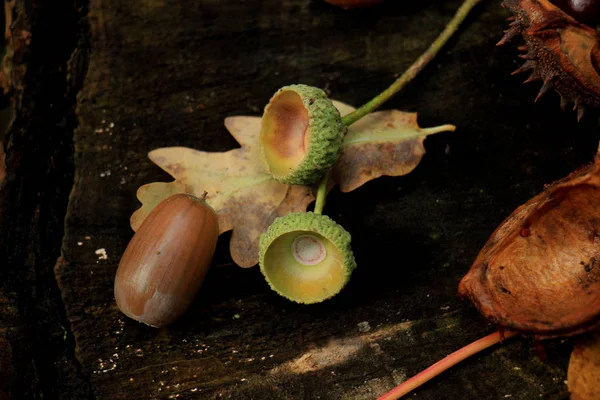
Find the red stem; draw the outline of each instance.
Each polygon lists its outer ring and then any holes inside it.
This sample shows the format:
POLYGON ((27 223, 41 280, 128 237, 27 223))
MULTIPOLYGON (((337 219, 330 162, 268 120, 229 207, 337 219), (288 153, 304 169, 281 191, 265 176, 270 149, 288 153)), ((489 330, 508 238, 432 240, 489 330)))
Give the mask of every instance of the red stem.
POLYGON ((487 348, 513 336, 517 335, 517 332, 505 331, 503 332, 497 331, 474 342, 458 350, 424 370, 415 376, 401 384, 392 390, 378 398, 378 400, 396 400, 409 393, 428 381, 465 359, 487 348))

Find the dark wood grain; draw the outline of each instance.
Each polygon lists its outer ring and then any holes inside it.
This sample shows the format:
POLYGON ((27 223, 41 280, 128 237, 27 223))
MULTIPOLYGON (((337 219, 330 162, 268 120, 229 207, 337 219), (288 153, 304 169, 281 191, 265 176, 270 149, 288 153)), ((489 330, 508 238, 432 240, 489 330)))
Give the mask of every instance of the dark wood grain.
MULTIPOLYGON (((521 79, 510 75, 518 63, 516 46, 496 47, 509 14, 496 2, 483 2, 434 63, 385 107, 418 112, 420 127, 454 123, 458 131, 438 134, 425 140, 427 152, 418 168, 405 177, 377 179, 348 194, 332 191, 324 211, 351 232, 358 267, 349 285, 334 299, 312 307, 292 304, 271 291, 257 268, 244 270, 233 265, 228 253, 228 234, 223 235, 201 293, 188 312, 171 327, 156 330, 124 317, 116 307, 112 289, 119 259, 132 235, 128 218, 139 205, 134 195, 140 184, 171 179, 148 160, 145 154, 158 147, 180 145, 208 151, 225 151, 237 146, 222 124, 225 116, 258 115, 277 88, 297 82, 323 87, 333 98, 358 106, 382 90, 428 46, 459 6, 459 1, 386 2, 370 9, 347 12, 317 0, 180 1, 148 0, 137 1, 93 0, 70 13, 70 51, 56 60, 58 103, 67 107, 57 115, 72 116, 64 130, 55 127, 44 136, 45 116, 18 109, 17 118, 35 117, 34 127, 23 125, 22 137, 38 140, 42 149, 25 147, 19 152, 6 145, 8 181, 1 204, 14 206, 24 193, 28 199, 26 219, 16 219, 14 208, 5 213, 22 234, 34 225, 35 204, 54 204, 60 211, 40 215, 54 215, 52 234, 23 239, 46 249, 45 258, 32 261, 23 272, 24 253, 12 250, 8 274, 24 299, 12 303, 24 328, 11 343, 30 343, 30 333, 63 322, 67 339, 58 353, 74 368, 69 374, 52 367, 55 354, 33 355, 41 345, 54 343, 39 332, 33 346, 23 348, 42 380, 71 376, 78 393, 63 386, 39 386, 48 397, 114 399, 178 398, 287 399, 372 399, 450 352, 494 330, 470 305, 459 301, 456 295, 458 283, 493 230, 511 211, 553 181, 592 160, 599 138, 596 120, 588 116, 578 125, 573 112, 560 113, 555 93, 533 105, 538 85, 520 85, 521 79), (62 216, 71 182, 61 255, 54 271, 62 302, 55 291, 49 312, 59 312, 52 323, 35 323, 37 299, 26 291, 32 280, 16 283, 21 277, 39 273, 39 285, 57 285, 48 274, 48 262, 59 255, 62 216), (40 158, 49 162, 50 149, 68 149, 72 131, 74 151, 59 154, 63 170, 58 197, 35 200, 35 187, 51 194, 47 175, 24 174, 25 165, 42 170, 40 158), (49 137, 62 138, 67 144, 43 147, 49 137), (14 160, 19 153, 39 161, 14 160), (16 178, 32 186, 27 189, 17 187, 16 178), (105 249, 109 259, 99 259, 98 249, 105 249), (71 181, 68 168, 76 166, 71 181)), ((567 399, 566 368, 571 343, 548 341, 548 361, 540 362, 530 341, 519 339, 469 360, 419 390, 418 399, 567 399)), ((52 79, 40 67, 35 76, 42 81, 52 79)), ((3 236, 14 247, 22 236, 3 236)), ((27 371, 26 365, 12 363, 14 371, 27 371)), ((54 88, 45 88, 34 96, 48 96, 54 88)))
POLYGON ((69 1, 44 2, 14 0, 5 3, 7 51, 1 68, 9 78, 2 82, 4 92, 10 94, 0 102, 1 106, 12 105, 13 113, 1 111, 0 134, 4 150, 5 176, 0 188, 0 359, 0 398, 88 398, 93 395, 74 353, 74 342, 54 274, 54 269, 62 242, 65 212, 74 177, 72 133, 75 123, 75 97, 80 87, 86 63, 86 46, 85 6, 69 1))

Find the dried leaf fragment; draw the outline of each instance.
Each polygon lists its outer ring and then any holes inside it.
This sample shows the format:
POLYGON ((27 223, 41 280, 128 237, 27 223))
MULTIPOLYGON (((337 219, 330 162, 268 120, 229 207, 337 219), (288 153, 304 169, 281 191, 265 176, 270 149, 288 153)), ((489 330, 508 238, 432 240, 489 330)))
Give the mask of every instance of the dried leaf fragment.
POLYGON ((568 387, 571 394, 570 400, 595 400, 600 399, 600 333, 597 332, 592 335, 579 340, 571 354, 568 370, 568 387))
POLYGON ((333 171, 333 176, 338 183, 342 192, 349 192, 361 186, 365 183, 381 176, 401 176, 410 173, 419 163, 425 153, 423 142, 427 136, 444 131, 455 131, 455 125, 445 125, 429 128, 420 128, 417 123, 417 114, 392 110, 371 113, 350 127, 344 141, 343 152, 333 171))
POLYGON ((600 206, 600 153, 594 163, 549 186, 542 192, 514 211, 493 233, 459 286, 459 294, 471 300, 484 316, 497 324, 519 332, 543 338, 573 335, 593 328, 598 325, 600 314, 600 206))

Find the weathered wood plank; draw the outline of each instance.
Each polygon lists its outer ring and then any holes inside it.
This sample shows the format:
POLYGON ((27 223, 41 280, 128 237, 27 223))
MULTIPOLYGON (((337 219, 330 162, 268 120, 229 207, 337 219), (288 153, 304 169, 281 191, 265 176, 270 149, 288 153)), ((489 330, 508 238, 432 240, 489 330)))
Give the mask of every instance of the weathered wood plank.
MULTIPOLYGON (((271 94, 282 85, 300 82, 324 87, 337 99, 357 105, 379 92, 431 42, 457 7, 460 1, 390 2, 369 10, 347 13, 316 0, 257 0, 240 2, 143 0, 135 2, 91 0, 88 15, 92 39, 89 69, 76 108, 79 124, 74 136, 76 172, 66 223, 63 256, 55 271, 77 346, 77 355, 98 399, 122 398, 370 399, 450 352, 494 329, 456 298, 456 285, 495 226, 514 208, 548 183, 590 160, 595 148, 594 120, 576 126, 573 115, 558 115, 555 97, 533 105, 535 87, 523 87, 511 74, 517 58, 515 48, 495 48, 508 15, 495 3, 482 5, 434 64, 387 106, 420 113, 421 126, 454 122, 459 130, 427 139, 425 160, 411 175, 400 178, 383 178, 347 195, 332 192, 325 211, 351 231, 359 268, 349 286, 338 297, 317 306, 293 305, 270 291, 257 269, 243 270, 233 266, 227 252, 227 236, 222 237, 214 262, 202 292, 190 311, 173 327, 157 330, 132 322, 118 312, 111 289, 119 258, 132 234, 127 221, 138 205, 134 191, 145 182, 170 179, 147 160, 146 152, 161 146, 182 145, 210 151, 224 151, 236 146, 221 124, 230 115, 258 115, 271 94), (97 249, 106 249, 108 260, 98 259, 97 249)), ((554 344, 549 363, 538 361, 528 341, 516 341, 463 364, 418 392, 421 399, 479 399, 483 398, 566 399, 564 379, 569 344, 554 344)))

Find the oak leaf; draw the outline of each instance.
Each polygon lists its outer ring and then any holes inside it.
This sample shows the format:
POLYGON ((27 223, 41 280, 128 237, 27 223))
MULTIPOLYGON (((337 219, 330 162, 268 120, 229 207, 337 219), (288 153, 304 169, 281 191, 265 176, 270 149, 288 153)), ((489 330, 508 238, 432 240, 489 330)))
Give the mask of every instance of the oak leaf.
MULTIPOLYGON (((154 207, 162 200, 174 194, 183 192, 201 196, 206 192, 206 200, 215 210, 219 216, 220 233, 232 230, 230 252, 234 262, 245 269, 258 263, 258 243, 260 236, 276 218, 294 212, 304 211, 314 199, 313 187, 282 184, 273 179, 267 172, 260 159, 258 140, 261 127, 261 117, 238 117, 225 118, 225 126, 242 147, 225 152, 207 152, 181 147, 160 148, 149 152, 149 158, 176 179, 170 183, 158 182, 145 185, 139 188, 137 195, 143 206, 131 216, 131 226, 135 231, 154 207)), ((422 142, 426 136, 441 131, 455 129, 452 125, 426 129, 420 129, 416 123, 416 114, 393 110, 370 114, 349 128, 344 144, 343 152, 332 173, 343 192, 348 192, 381 175, 397 176, 406 174, 416 167, 425 152, 422 142)), ((335 105, 343 116, 355 110, 351 106, 335 101, 335 105)))
MULTIPOLYGON (((349 192, 361 186, 365 183, 381 176, 399 176, 408 174, 418 165, 425 153, 424 141, 427 136, 444 131, 455 131, 455 125, 445 125, 429 128, 420 128, 417 123, 417 114, 395 110, 387 110, 372 113, 350 126, 344 141, 343 153, 333 169, 334 180, 338 183, 342 192, 349 192)), ((354 109, 345 109, 346 113, 354 109)))

